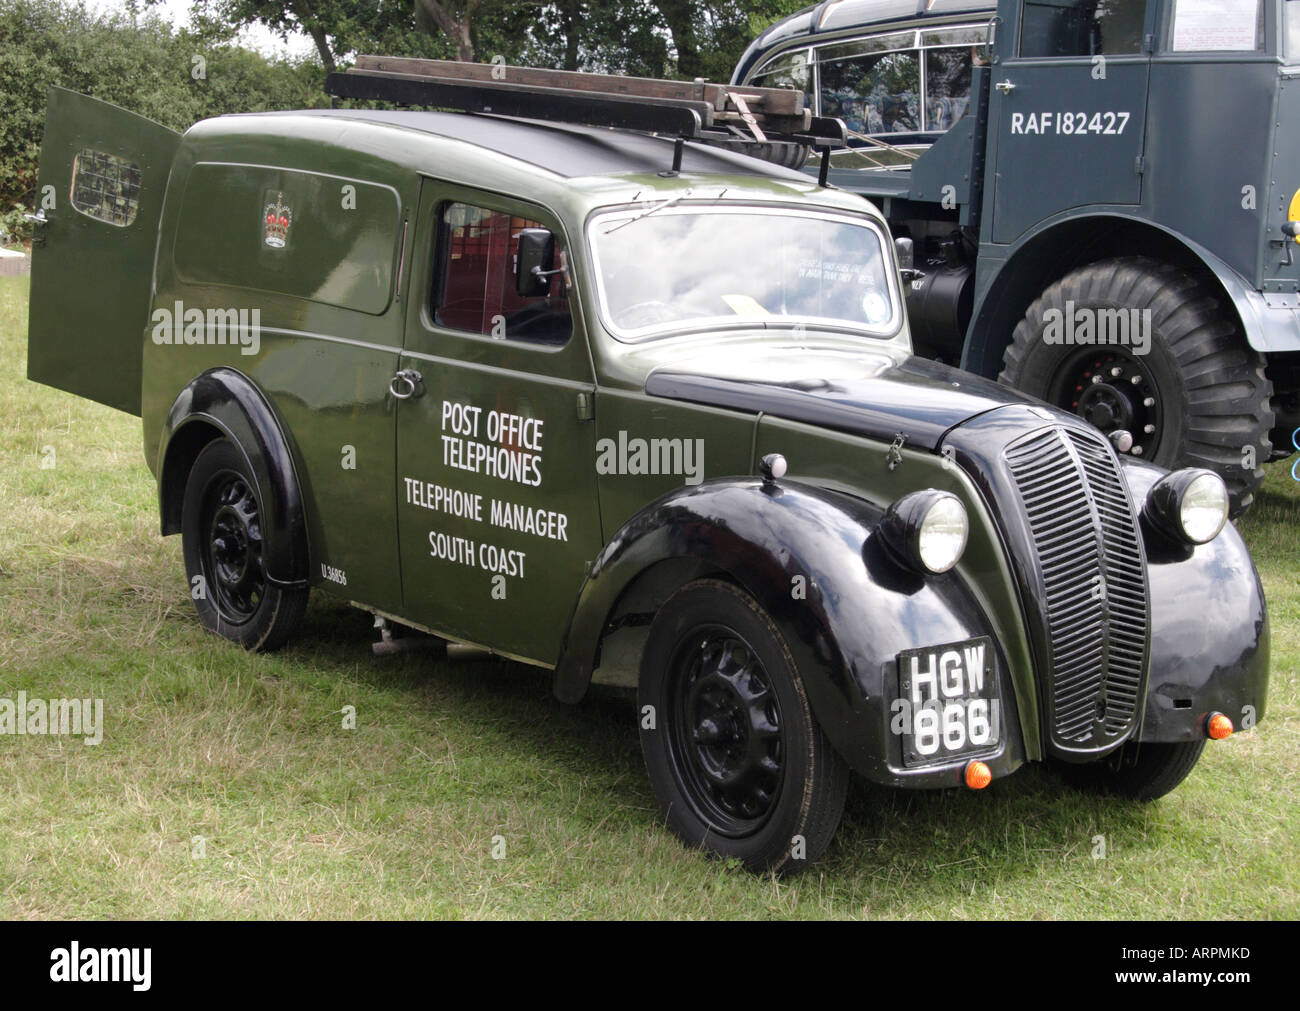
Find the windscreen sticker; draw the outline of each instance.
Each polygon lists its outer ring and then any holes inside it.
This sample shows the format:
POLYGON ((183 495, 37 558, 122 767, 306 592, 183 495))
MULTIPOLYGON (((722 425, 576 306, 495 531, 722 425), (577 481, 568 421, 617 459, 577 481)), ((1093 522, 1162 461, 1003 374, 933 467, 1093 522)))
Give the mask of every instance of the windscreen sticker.
POLYGON ((1176 51, 1253 51, 1257 48, 1258 0, 1178 0, 1175 11, 1172 48, 1176 51))
POLYGON ((861 264, 828 262, 819 259, 802 263, 797 270, 800 279, 818 279, 824 283, 851 283, 861 285, 870 284, 878 280, 878 276, 861 264))

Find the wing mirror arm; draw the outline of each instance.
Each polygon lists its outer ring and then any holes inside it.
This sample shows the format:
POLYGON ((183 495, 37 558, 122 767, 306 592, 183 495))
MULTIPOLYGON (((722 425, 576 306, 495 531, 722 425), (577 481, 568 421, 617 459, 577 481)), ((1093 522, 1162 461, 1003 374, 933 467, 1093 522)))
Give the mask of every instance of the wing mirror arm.
POLYGON ((515 278, 516 294, 525 299, 546 296, 550 291, 550 279, 557 275, 563 275, 567 289, 572 287, 565 251, 557 250, 555 236, 546 228, 532 227, 521 230, 516 237, 518 242, 515 257, 515 278))

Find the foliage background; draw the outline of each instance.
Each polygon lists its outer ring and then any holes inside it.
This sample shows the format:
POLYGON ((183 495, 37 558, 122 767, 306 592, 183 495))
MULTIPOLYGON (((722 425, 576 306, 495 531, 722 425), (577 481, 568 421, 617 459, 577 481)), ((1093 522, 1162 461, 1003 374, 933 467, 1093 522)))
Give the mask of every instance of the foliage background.
POLYGON ((124 0, 121 13, 98 15, 78 0, 0 0, 0 232, 28 236, 21 214, 33 206, 47 92, 56 85, 103 99, 181 131, 203 118, 229 113, 328 106, 322 87, 325 73, 362 52, 490 61, 500 55, 510 64, 660 77, 683 76, 726 80, 745 47, 765 26, 805 5, 801 0, 740 0, 731 3, 694 0, 562 0, 556 4, 529 0, 381 0, 367 3, 356 0, 193 0, 191 28, 177 29, 156 14, 153 0, 124 0), (240 28, 258 23, 281 35, 299 28, 311 36, 318 53, 307 60, 270 59, 234 42, 240 28), (203 58, 203 76, 195 76, 195 57, 203 58))

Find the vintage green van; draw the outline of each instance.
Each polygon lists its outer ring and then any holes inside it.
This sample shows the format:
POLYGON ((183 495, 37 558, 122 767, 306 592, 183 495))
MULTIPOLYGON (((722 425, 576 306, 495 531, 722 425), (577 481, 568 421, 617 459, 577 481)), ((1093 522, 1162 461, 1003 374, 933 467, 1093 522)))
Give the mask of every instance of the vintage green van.
MULTIPOLYGON (((1150 800, 1177 786, 1206 745, 1264 717, 1270 640, 1263 592, 1249 553, 1230 522, 1223 480, 1204 470, 1166 471, 1126 457, 1077 417, 911 353, 899 260, 883 219, 870 204, 799 173, 702 142, 710 100, 529 93, 475 84, 479 112, 347 109, 228 116, 199 123, 181 136, 115 107, 54 89, 39 177, 43 198, 31 293, 29 377, 141 416, 145 457, 157 480, 162 533, 181 534, 191 594, 203 625, 250 650, 287 644, 314 589, 392 622, 554 671, 555 695, 577 703, 592 682, 632 687, 648 771, 668 824, 689 844, 780 874, 803 868, 826 850, 840 818, 850 771, 896 788, 982 788, 1029 762, 1052 761, 1076 782, 1150 800)), ((428 74, 355 74, 351 94, 412 102, 428 74)))

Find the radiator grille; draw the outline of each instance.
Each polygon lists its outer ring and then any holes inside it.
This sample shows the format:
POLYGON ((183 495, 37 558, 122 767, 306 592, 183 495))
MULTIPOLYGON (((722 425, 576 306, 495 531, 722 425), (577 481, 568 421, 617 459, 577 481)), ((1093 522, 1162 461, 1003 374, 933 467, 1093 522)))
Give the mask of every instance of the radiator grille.
POLYGON ((1058 743, 1075 747, 1106 743, 1129 730, 1137 714, 1146 662, 1148 609, 1144 560, 1137 524, 1118 462, 1102 438, 1082 431, 1054 428, 1039 431, 1007 448, 1006 458, 1029 523, 1042 587, 1050 667, 1048 689, 1051 734, 1058 743))

